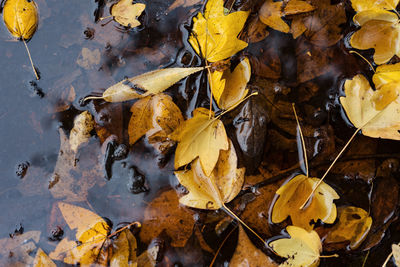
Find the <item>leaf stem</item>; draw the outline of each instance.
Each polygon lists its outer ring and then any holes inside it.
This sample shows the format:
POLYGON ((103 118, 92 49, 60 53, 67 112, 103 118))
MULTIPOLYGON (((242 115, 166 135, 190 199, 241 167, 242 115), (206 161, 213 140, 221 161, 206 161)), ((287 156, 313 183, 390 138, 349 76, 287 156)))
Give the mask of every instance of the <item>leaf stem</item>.
POLYGON ((223 210, 235 219, 250 231, 265 245, 267 246, 267 243, 251 228, 243 221, 232 211, 223 203, 222 206, 223 210))
POLYGON ((362 129, 358 127, 346 144, 339 153, 326 171, 322 177, 314 187, 312 191, 309 196, 308 196, 304 202, 300 207, 300 209, 303 209, 310 199, 314 193, 315 191, 322 182, 334 165, 340 157, 344 152, 351 142, 355 137, 357 133, 362 129))
POLYGON ((334 254, 332 255, 320 255, 319 258, 328 258, 339 257, 339 255, 338 254, 334 254))
POLYGON ((375 69, 371 63, 362 55, 358 52, 354 50, 352 50, 348 52, 351 52, 349 53, 355 54, 362 58, 371 68, 374 73, 376 73, 375 69))
POLYGON ((95 100, 104 99, 104 97, 102 96, 87 96, 89 97, 85 97, 83 100, 83 102, 86 102, 88 100, 95 100))
POLYGON ((252 96, 258 95, 258 92, 253 92, 253 93, 244 98, 240 100, 232 106, 226 110, 225 110, 220 114, 215 118, 218 119, 222 116, 236 108, 238 106, 252 96))
POLYGON ((111 15, 108 16, 99 18, 99 21, 102 21, 106 19, 114 17, 111 15))
POLYGON ((300 124, 295 107, 295 105, 296 104, 292 103, 292 106, 296 120, 298 127, 300 135, 302 147, 303 153, 303 160, 305 164, 306 170, 306 175, 308 178, 309 174, 308 162, 307 155, 307 151, 306 149, 304 137, 302 132, 300 124))
POLYGON ((31 65, 37 80, 39 80, 40 79, 34 66, 32 58, 28 47, 26 42, 24 38, 22 38, 22 40, 26 49, 31 65))
POLYGON ((227 235, 221 243, 219 247, 215 253, 215 254, 209 266, 210 267, 212 267, 213 266, 218 255, 220 251, 224 245, 227 240, 237 227, 236 225, 227 235))

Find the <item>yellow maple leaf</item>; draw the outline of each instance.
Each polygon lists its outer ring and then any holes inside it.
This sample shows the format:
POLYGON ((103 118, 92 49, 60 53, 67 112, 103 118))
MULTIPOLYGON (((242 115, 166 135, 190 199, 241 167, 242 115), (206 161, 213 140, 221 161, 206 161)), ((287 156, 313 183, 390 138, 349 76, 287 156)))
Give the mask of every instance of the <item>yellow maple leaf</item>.
POLYGON ((128 127, 129 140, 130 144, 134 144, 138 140, 144 135, 148 138, 150 143, 161 152, 163 152, 174 144, 168 137, 184 120, 180 110, 173 101, 171 97, 165 94, 160 93, 153 96, 148 96, 134 103, 131 108, 132 115, 128 127))
POLYGON ((362 209, 357 207, 348 206, 346 207, 338 207, 338 221, 330 230, 328 234, 324 240, 325 243, 338 243, 348 241, 350 242, 349 247, 354 250, 362 243, 367 236, 372 224, 372 219, 366 211, 362 209))
POLYGON ((36 3, 32 0, 31 1, 25 0, 7 0, 4 5, 3 14, 3 18, 7 28, 13 36, 26 40, 31 38, 35 32, 37 28, 38 22, 38 15, 36 3))
POLYGON ((375 49, 374 58, 375 63, 380 64, 386 63, 395 55, 400 56, 400 48, 398 44, 400 36, 400 27, 398 15, 388 10, 394 10, 398 3, 398 0, 384 1, 375 1, 370 0, 366 1, 352 1, 353 7, 358 13, 353 18, 354 22, 362 27, 352 35, 349 43, 355 48, 363 50, 373 48, 375 49))
POLYGON ((209 77, 211 88, 212 93, 219 107, 223 109, 228 109, 245 97, 248 91, 246 87, 251 75, 251 66, 249 61, 246 56, 236 67, 232 73, 229 69, 222 71, 213 71, 209 77))
POLYGON ((217 164, 210 175, 206 175, 204 172, 199 159, 196 159, 191 165, 191 169, 188 171, 179 171, 175 172, 176 177, 182 185, 186 187, 189 193, 181 197, 179 201, 183 205, 195 208, 213 210, 218 209, 224 206, 224 203, 230 202, 241 190, 244 180, 245 169, 243 168, 237 169, 237 158, 235 150, 231 141, 229 139, 229 150, 225 151, 221 151, 217 164))
POLYGON ((223 0, 209 0, 206 5, 204 15, 199 12, 197 16, 193 18, 193 27, 192 32, 189 37, 189 42, 196 52, 210 62, 216 62, 230 57, 246 47, 247 47, 247 43, 238 39, 237 37, 242 30, 249 14, 249 11, 238 11, 225 15, 224 12, 223 0))
POLYGON ((348 118, 355 127, 361 129, 364 135, 376 138, 385 138, 389 139, 400 140, 400 135, 399 131, 400 127, 400 99, 398 90, 394 92, 390 87, 381 88, 375 91, 372 89, 367 79, 362 75, 357 75, 352 79, 346 81, 344 85, 345 97, 340 97, 340 101, 345 111, 348 118))
POLYGON ((112 6, 111 11, 111 13, 115 20, 123 26, 133 28, 138 26, 141 24, 137 19, 145 9, 146 5, 142 3, 137 3, 133 4, 131 0, 120 0, 119 2, 112 6))
POLYGON ((34 260, 33 267, 55 267, 57 266, 45 252, 40 248, 37 251, 36 255, 34 260))
POLYGON ((312 191, 320 179, 316 178, 310 178, 304 175, 298 175, 278 189, 276 193, 279 197, 274 204, 272 211, 271 219, 273 223, 280 223, 290 216, 293 225, 301 227, 307 230, 313 229, 311 221, 317 222, 319 219, 326 223, 332 223, 335 221, 337 213, 336 206, 333 202, 334 199, 338 199, 339 197, 335 190, 327 184, 323 182, 318 186, 309 204, 302 209, 300 208, 312 191))
POLYGON ((382 65, 377 68, 375 73, 373 76, 373 82, 377 90, 375 94, 374 101, 375 106, 377 110, 381 110, 385 108, 390 103, 398 98, 400 90, 400 63, 389 65, 382 65))
POLYGON ((302 228, 295 226, 289 226, 285 229, 290 236, 290 238, 285 238, 279 239, 269 243, 272 248, 278 255, 282 257, 287 258, 287 260, 279 266, 288 266, 292 267, 303 266, 313 267, 318 266, 319 262, 320 254, 322 251, 322 246, 320 238, 316 232, 312 230, 309 232, 302 228))
POLYGON ((178 145, 175 154, 175 169, 188 164, 198 157, 200 161, 203 170, 206 175, 209 176, 214 168, 219 158, 220 150, 227 150, 229 147, 228 139, 226 133, 223 123, 218 119, 213 117, 209 118, 209 110, 202 108, 198 108, 193 111, 193 116, 191 119, 187 120, 170 135, 171 139, 178 141, 178 145))

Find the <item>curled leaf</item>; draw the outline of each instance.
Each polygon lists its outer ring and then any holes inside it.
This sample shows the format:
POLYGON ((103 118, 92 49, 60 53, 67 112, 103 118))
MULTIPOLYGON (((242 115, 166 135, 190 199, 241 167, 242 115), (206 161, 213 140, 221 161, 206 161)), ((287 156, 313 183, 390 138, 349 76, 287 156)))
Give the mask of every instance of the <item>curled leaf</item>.
POLYGON ((25 40, 30 39, 36 31, 38 23, 38 15, 36 3, 32 0, 7 0, 4 5, 3 14, 3 18, 6 25, 11 34, 16 37, 25 40))
POLYGON ((120 0, 119 2, 112 6, 111 11, 111 13, 115 20, 116 21, 122 25, 126 27, 134 28, 140 25, 141 24, 137 19, 145 9, 146 5, 142 3, 137 3, 133 4, 131 0, 120 0))

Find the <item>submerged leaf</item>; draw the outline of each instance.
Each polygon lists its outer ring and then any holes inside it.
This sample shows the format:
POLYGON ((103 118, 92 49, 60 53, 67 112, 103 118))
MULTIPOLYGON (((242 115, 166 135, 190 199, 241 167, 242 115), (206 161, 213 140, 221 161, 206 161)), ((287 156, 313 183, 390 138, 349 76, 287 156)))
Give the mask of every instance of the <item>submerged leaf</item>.
POLYGON ((333 202, 334 199, 338 199, 339 197, 335 190, 327 184, 323 182, 318 186, 309 204, 302 209, 300 208, 320 179, 316 178, 310 178, 303 175, 298 175, 278 189, 276 193, 279 197, 273 206, 271 219, 273 223, 280 223, 290 216, 293 225, 301 227, 307 230, 313 229, 313 225, 310 225, 311 221, 317 222, 319 219, 326 223, 332 223, 335 221, 337 213, 336 206, 333 202))
POLYGON ((306 266, 313 267, 318 266, 319 262, 320 253, 322 252, 322 246, 320 238, 316 232, 312 230, 309 232, 299 227, 293 226, 288 226, 286 230, 290 236, 290 238, 284 238, 276 240, 268 244, 272 247, 272 248, 278 255, 282 257, 287 258, 287 260, 279 266, 291 266, 289 267, 306 266))
POLYGON ((203 170, 206 175, 209 176, 213 170, 217 162, 221 150, 226 150, 229 148, 229 144, 224 125, 219 119, 213 117, 209 118, 209 111, 204 108, 198 108, 193 111, 193 116, 191 119, 187 120, 171 134, 170 138, 179 142, 175 154, 175 169, 188 164, 198 157, 200 161, 203 170))
POLYGON ((16 37, 26 40, 31 38, 35 32, 37 28, 38 22, 38 15, 36 3, 32 0, 7 0, 4 5, 3 14, 3 18, 6 25, 11 34, 16 37))
POLYGON ((224 203, 230 202, 241 190, 244 180, 245 169, 243 168, 237 169, 237 158, 235 150, 231 141, 229 141, 229 151, 221 151, 219 159, 215 167, 210 176, 207 176, 203 171, 199 159, 195 160, 191 165, 191 169, 188 171, 177 171, 175 174, 181 184, 186 187, 189 193, 181 197, 179 201, 183 205, 195 208, 213 210, 218 209, 224 206, 224 203))
POLYGON ((70 133, 69 142, 71 150, 75 153, 77 152, 79 146, 84 143, 88 142, 90 137, 90 133, 93 129, 95 124, 93 117, 88 111, 85 111, 80 114, 74 119, 74 125, 70 133))
POLYGON ((35 259, 33 265, 33 267, 56 267, 56 265, 46 253, 40 248, 38 248, 35 259))
POLYGON ((145 9, 146 5, 142 3, 137 3, 133 4, 131 0, 120 0, 119 2, 112 6, 111 10, 111 14, 117 22, 126 27, 127 27, 133 28, 138 26, 141 24, 137 19, 145 9))
POLYGON ((145 73, 122 81, 108 88, 103 94, 103 99, 109 102, 120 102, 156 94, 162 92, 182 79, 205 68, 201 67, 180 68, 175 68, 161 69, 145 73))
POLYGON ((366 211, 360 208, 349 206, 345 207, 338 207, 338 213, 339 221, 331 228, 327 236, 324 241, 326 243, 338 243, 348 241, 350 242, 349 247, 353 250, 358 248, 365 239, 371 227, 372 223, 372 219, 366 211))
POLYGON ((346 97, 340 97, 340 101, 349 119, 354 126, 361 129, 364 135, 377 138, 385 138, 389 139, 400 140, 400 99, 398 91, 394 92, 390 89, 383 91, 380 89, 374 91, 371 87, 367 79, 362 75, 357 75, 352 79, 346 81, 344 85, 345 93, 346 97))
POLYGON ((207 2, 204 14, 200 13, 195 17, 193 19, 193 27, 192 32, 189 37, 189 42, 196 52, 209 62, 216 62, 230 57, 246 47, 247 47, 247 43, 237 38, 240 32, 241 32, 249 14, 247 11, 238 11, 225 15, 224 11, 223 0, 209 0, 207 2))

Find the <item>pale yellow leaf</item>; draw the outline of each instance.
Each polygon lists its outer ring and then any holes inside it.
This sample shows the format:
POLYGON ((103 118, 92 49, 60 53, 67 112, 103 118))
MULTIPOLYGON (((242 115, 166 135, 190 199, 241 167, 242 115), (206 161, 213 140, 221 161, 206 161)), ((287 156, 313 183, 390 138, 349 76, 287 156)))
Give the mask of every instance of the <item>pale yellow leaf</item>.
POLYGON ((316 178, 310 178, 303 175, 297 175, 278 189, 276 193, 279 196, 273 206, 271 219, 273 223, 279 223, 290 217, 293 225, 301 227, 307 230, 313 229, 313 226, 310 224, 312 221, 317 222, 319 219, 326 223, 332 223, 335 221, 337 213, 336 206, 333 202, 334 199, 338 199, 339 197, 335 190, 327 184, 323 182, 319 185, 309 203, 302 210, 300 208, 312 191, 320 179, 316 178))
POLYGON ((26 40, 31 38, 35 32, 37 28, 38 22, 38 15, 36 3, 32 0, 7 0, 4 5, 3 12, 3 18, 6 25, 11 34, 16 37, 26 40))
POLYGON ((193 67, 191 68, 173 68, 161 69, 145 73, 122 81, 108 88, 103 94, 104 101, 112 102, 120 102, 156 94, 162 92, 182 79, 205 68, 201 67, 193 67))
POLYGON ((228 109, 245 97, 248 91, 246 87, 251 75, 251 66, 249 61, 246 56, 236 67, 232 73, 229 69, 222 72, 220 71, 215 71, 209 75, 209 79, 213 95, 219 107, 223 109, 228 109))
POLYGON ((398 244, 392 244, 392 250, 393 256, 395 260, 396 266, 400 266, 400 245, 398 244))
POLYGON ((72 129, 71 130, 69 140, 70 147, 73 152, 76 153, 80 145, 89 141, 90 137, 90 133, 94 128, 95 123, 93 117, 88 111, 85 111, 80 114, 74 119, 74 125, 72 129))
POLYGON ((209 0, 207 2, 204 14, 200 13, 195 17, 193 19, 193 27, 192 32, 189 37, 189 42, 196 52, 209 62, 216 62, 230 57, 246 47, 247 47, 247 43, 238 39, 237 37, 242 30, 249 14, 247 11, 238 11, 225 15, 224 12, 223 0, 209 0))
POLYGON ((133 28, 138 26, 141 24, 137 19, 142 13, 145 9, 146 5, 142 3, 137 3, 133 4, 131 0, 120 0, 117 4, 113 5, 111 9, 111 14, 117 22, 126 27, 127 27, 133 28))
POLYGON ((203 170, 206 175, 210 175, 216 164, 219 158, 220 150, 226 150, 229 148, 229 144, 224 125, 219 119, 213 117, 209 118, 209 111, 204 108, 198 108, 193 111, 193 116, 191 119, 187 120, 171 134, 170 138, 179 142, 175 154, 175 169, 188 164, 198 157, 199 157, 203 170))
POLYGON ((288 226, 286 230, 290 236, 290 238, 284 238, 276 240, 268 244, 272 247, 272 248, 278 255, 288 259, 279 266, 293 267, 304 266, 313 267, 318 266, 320 253, 322 252, 322 245, 319 237, 317 233, 312 230, 309 232, 302 228, 295 226, 288 226))
MULTIPOLYGON (((400 140, 400 100, 398 90, 396 93, 397 97, 386 105, 377 109, 376 103, 382 96, 380 90, 374 91, 371 87, 367 79, 362 75, 357 75, 352 79, 346 81, 344 85, 345 93, 346 97, 340 97, 340 101, 345 111, 347 116, 353 125, 357 128, 361 128, 363 134, 370 137, 400 140)), ((386 93, 391 93, 390 91, 386 93)))
POLYGON ((56 265, 46 253, 40 248, 38 248, 35 259, 33 265, 33 267, 56 267, 56 265))

